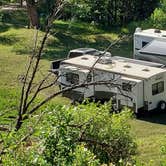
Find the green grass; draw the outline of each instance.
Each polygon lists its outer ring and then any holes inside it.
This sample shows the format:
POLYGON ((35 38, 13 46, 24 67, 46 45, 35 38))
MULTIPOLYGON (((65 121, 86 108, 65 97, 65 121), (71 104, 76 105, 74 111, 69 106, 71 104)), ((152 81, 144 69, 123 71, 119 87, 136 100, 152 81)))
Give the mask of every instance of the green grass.
POLYGON ((141 161, 145 163, 149 163, 149 161, 151 161, 151 165, 158 166, 161 158, 161 147, 164 143, 165 145, 166 135, 166 114, 164 113, 152 113, 150 114, 144 115, 143 117, 139 119, 135 119, 131 121, 132 131, 132 132, 136 139, 138 144, 138 154, 137 158, 141 161))
MULTIPOLYGON (((0 112, 4 111, 5 109, 8 110, 8 106, 10 109, 10 102, 6 99, 8 95, 12 92, 11 91, 15 93, 19 98, 20 92, 21 84, 18 78, 22 75, 24 74, 28 60, 28 55, 30 55, 32 48, 32 47, 34 40, 34 36, 35 32, 34 30, 12 26, 12 24, 0 24, 0 28, 4 30, 0 33, 0 100, 0 112), (3 103, 6 102, 6 104, 3 103)), ((40 71, 37 76, 37 81, 41 80, 43 76, 43 74, 47 74, 49 67, 50 69, 50 63, 48 60, 44 59, 41 62, 40 67, 40 71)), ((55 87, 49 91, 43 92, 41 95, 42 98, 46 97, 51 93, 53 93, 53 91, 57 91, 57 87, 55 87)), ((57 103, 68 103, 65 98, 59 97, 57 97, 54 101, 57 103)), ((39 32, 39 44, 41 39, 41 38, 44 33, 43 32, 39 32)), ((15 103, 15 107, 18 106, 18 103, 15 103)), ((15 98, 13 94, 13 98, 15 101, 15 98)))
MULTIPOLYGON (((52 33, 53 37, 57 40, 51 41, 53 42, 50 41, 46 50, 46 57, 49 59, 53 59, 66 56, 69 50, 76 48, 83 47, 90 47, 102 50, 106 49, 111 43, 119 38, 119 34, 121 33, 121 30, 115 31, 116 30, 108 31, 109 30, 105 31, 103 29, 99 29, 95 26, 84 23, 75 23, 59 21, 55 21, 52 33)), ((113 55, 119 55, 128 57, 132 57, 132 42, 131 38, 127 39, 119 44, 115 47, 113 47, 109 50, 111 51, 113 55)))
MULTIPOLYGON (((20 93, 20 89, 21 85, 18 80, 18 76, 24 73, 26 64, 28 59, 28 56, 31 52, 32 45, 34 40, 34 30, 27 29, 21 26, 16 26, 9 24, 0 23, 0 114, 6 111, 10 111, 9 116, 16 114, 10 110, 16 110, 18 105, 18 98, 20 93)), ((92 47, 98 49, 103 50, 113 41, 117 39, 120 33, 133 33, 130 27, 118 29, 103 30, 91 25, 80 23, 75 23, 59 21, 55 21, 54 26, 49 37, 47 44, 44 50, 43 57, 41 64, 42 73, 46 73, 49 68, 50 64, 50 60, 66 56, 69 50, 80 47, 92 47)), ((160 148, 164 141, 163 141, 166 134, 166 114, 152 115, 143 119, 135 119, 131 121, 132 131, 133 135, 135 136, 138 143, 138 153, 137 158, 144 162, 148 162, 150 159, 155 161, 151 164, 155 166, 159 165, 160 155, 160 148)), ((132 57, 132 40, 133 39, 129 38, 114 47, 110 50, 113 55, 116 55, 128 57, 132 57)), ((61 97, 57 97, 53 102, 64 104, 69 103, 66 99, 61 97)), ((40 98, 42 98, 57 90, 57 87, 41 94, 40 98)), ((8 122, 8 117, 5 117, 5 120, 0 122, 4 124, 8 122)), ((43 35, 43 31, 39 33, 39 39, 43 35)), ((37 78, 39 81, 41 77, 40 73, 37 78)))

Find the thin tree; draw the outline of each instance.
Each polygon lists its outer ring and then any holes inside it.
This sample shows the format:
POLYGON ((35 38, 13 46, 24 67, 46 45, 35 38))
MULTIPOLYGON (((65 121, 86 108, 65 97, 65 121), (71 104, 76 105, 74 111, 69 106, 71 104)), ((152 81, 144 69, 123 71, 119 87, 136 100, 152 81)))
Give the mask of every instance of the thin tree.
MULTIPOLYGON (((36 30, 36 34, 33 51, 32 55, 30 57, 29 63, 27 66, 27 68, 23 79, 23 83, 21 93, 20 104, 18 113, 18 117, 17 122, 15 127, 17 131, 21 126, 23 118, 28 112, 27 112, 30 105, 34 100, 39 92, 42 90, 48 88, 46 87, 42 87, 42 86, 50 75, 49 73, 39 84, 33 97, 30 100, 30 93, 33 87, 33 83, 36 76, 36 74, 38 70, 41 57, 42 53, 44 47, 50 31, 52 23, 54 19, 60 12, 64 5, 64 1, 60 2, 58 0, 58 4, 56 3, 55 2, 54 8, 47 20, 46 30, 40 46, 38 50, 37 49, 38 31, 39 30, 36 30)), ((49 87, 53 85, 52 84, 48 86, 49 87)))
MULTIPOLYGON (((35 80, 37 73, 38 71, 39 73, 40 68, 39 66, 42 55, 43 50, 47 39, 50 33, 51 28, 54 20, 56 17, 60 16, 60 13, 63 8, 65 4, 65 1, 61 1, 59 0, 55 2, 54 7, 47 20, 47 23, 45 33, 41 42, 41 46, 37 49, 38 35, 38 29, 36 29, 36 33, 35 38, 33 52, 31 56, 25 73, 23 78, 23 82, 21 92, 20 102, 19 106, 18 115, 15 127, 15 130, 18 131, 21 127, 23 123, 24 120, 26 119, 41 107, 49 101, 60 94, 81 87, 85 87, 96 84, 100 85, 102 84, 116 86, 120 89, 120 85, 116 84, 113 82, 114 80, 101 81, 89 83, 88 84, 86 80, 82 83, 77 85, 73 85, 62 90, 57 91, 44 99, 38 103, 33 102, 35 101, 35 100, 38 96, 40 92, 53 86, 56 85, 57 81, 60 76, 60 75, 52 81, 48 83, 47 84, 48 79, 52 76, 52 73, 48 73, 48 74, 44 76, 42 80, 36 84, 35 85, 35 80)), ((103 55, 113 46, 120 42, 124 39, 124 36, 118 40, 111 44, 109 46, 105 51, 105 52, 101 53, 96 61, 91 67, 89 70, 89 73, 93 71, 95 66, 103 55)))

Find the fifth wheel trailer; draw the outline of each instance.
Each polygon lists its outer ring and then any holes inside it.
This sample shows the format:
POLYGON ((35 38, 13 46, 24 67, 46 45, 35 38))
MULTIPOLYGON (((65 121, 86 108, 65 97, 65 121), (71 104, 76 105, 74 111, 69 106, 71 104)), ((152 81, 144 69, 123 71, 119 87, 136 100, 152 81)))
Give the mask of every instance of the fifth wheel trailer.
POLYGON ((157 29, 151 29, 143 30, 140 28, 136 28, 136 30, 134 34, 134 59, 137 59, 149 61, 164 64, 162 65, 166 65, 166 31, 157 29))
POLYGON ((50 71, 51 72, 55 73, 56 74, 58 73, 59 67, 61 62, 66 59, 73 58, 79 56, 81 56, 87 54, 91 55, 100 56, 102 54, 104 54, 106 56, 111 56, 111 53, 109 52, 100 51, 96 49, 92 48, 78 48, 76 49, 70 50, 67 56, 67 58, 55 60, 51 62, 50 71))
POLYGON ((115 57, 106 58, 102 57, 95 65, 91 71, 93 65, 97 61, 98 57, 91 55, 84 55, 74 58, 65 60, 61 62, 59 70, 59 83, 62 89, 66 89, 66 88, 84 83, 89 84, 85 87, 80 87, 70 91, 64 93, 63 95, 73 99, 74 100, 82 100, 86 98, 107 99, 114 98, 116 107, 120 109, 124 106, 130 107, 137 113, 138 111, 143 109, 149 111, 157 108, 161 110, 166 110, 166 70, 158 67, 151 67, 156 63, 153 63, 137 60, 127 58, 115 57), (96 84, 91 84, 92 82, 96 84), (102 83, 98 85, 97 83, 102 83))

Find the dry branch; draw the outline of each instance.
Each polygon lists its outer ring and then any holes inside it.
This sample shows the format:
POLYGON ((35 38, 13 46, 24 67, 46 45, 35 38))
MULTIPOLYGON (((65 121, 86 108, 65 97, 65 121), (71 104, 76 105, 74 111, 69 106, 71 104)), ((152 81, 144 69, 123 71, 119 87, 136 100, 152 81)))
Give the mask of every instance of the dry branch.
MULTIPOLYGON (((37 53, 37 50, 36 52, 37 44, 37 40, 38 32, 37 30, 34 46, 33 53, 30 60, 25 76, 25 80, 23 84, 22 89, 20 103, 20 107, 18 113, 18 117, 17 122, 15 127, 17 132, 17 130, 19 130, 23 122, 23 120, 28 118, 28 116, 32 114, 38 109, 52 99, 60 94, 61 94, 68 91, 82 87, 86 88, 90 85, 103 85, 103 84, 111 86, 117 86, 120 90, 121 87, 118 87, 120 85, 113 83, 114 80, 101 81, 89 83, 87 83, 87 77, 83 83, 77 85, 73 85, 64 89, 54 93, 49 96, 39 103, 34 106, 33 108, 29 109, 32 105, 34 102, 39 93, 40 92, 55 85, 57 81, 60 76, 56 77, 58 78, 46 85, 44 85, 45 83, 48 79, 51 74, 50 73, 41 80, 38 84, 35 89, 32 97, 30 97, 30 94, 32 90, 34 82, 34 80, 39 69, 39 65, 44 47, 47 39, 49 35, 54 18, 59 15, 60 12, 64 5, 64 1, 57 1, 52 12, 48 18, 47 21, 46 30, 40 46, 37 53), (32 65, 34 62, 34 66, 32 65), (29 72, 32 71, 32 73, 29 72), (28 81, 26 80, 29 79, 28 81)), ((89 74, 93 71, 95 66, 108 50, 113 46, 117 44, 123 40, 127 36, 122 36, 117 40, 109 45, 105 50, 103 53, 100 53, 97 59, 94 63, 89 70, 89 74)))
MULTIPOLYGON (((21 93, 20 104, 18 113, 18 117, 15 128, 17 132, 18 129, 19 130, 23 122, 22 123, 22 118, 27 112, 29 106, 33 101, 36 98, 37 94, 35 94, 33 98, 30 100, 30 104, 28 101, 31 90, 33 83, 35 76, 36 78, 36 73, 37 73, 40 61, 44 47, 50 31, 54 18, 57 16, 63 7, 64 5, 65 4, 60 2, 62 1, 58 1, 58 3, 59 4, 55 3, 55 5, 53 11, 50 15, 47 20, 46 31, 43 38, 39 49, 37 53, 36 51, 37 43, 38 38, 37 35, 36 35, 34 47, 32 56, 31 57, 28 67, 26 71, 25 78, 22 88, 21 93), (27 84, 27 80, 28 76, 30 78, 28 82, 27 84), (32 65, 34 62, 35 60, 35 64, 33 67, 32 65), (32 70, 32 73, 30 73, 30 70, 32 70)), ((44 79, 39 86, 39 90, 40 89, 44 82, 44 79)), ((38 35, 38 30, 37 33, 38 35)))

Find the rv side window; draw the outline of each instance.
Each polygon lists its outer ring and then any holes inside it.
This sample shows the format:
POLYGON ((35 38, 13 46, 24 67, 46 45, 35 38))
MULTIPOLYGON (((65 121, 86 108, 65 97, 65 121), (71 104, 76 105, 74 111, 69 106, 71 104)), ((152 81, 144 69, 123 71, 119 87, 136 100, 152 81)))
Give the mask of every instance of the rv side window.
POLYGON ((55 61, 53 61, 52 64, 52 69, 59 69, 60 64, 61 60, 57 61, 59 60, 55 61))
POLYGON ((66 73, 66 81, 70 82, 72 84, 78 84, 79 82, 79 75, 74 73, 66 73))
POLYGON ((164 90, 164 81, 163 81, 156 83, 152 85, 152 95, 156 95, 163 92, 164 90))
POLYGON ((146 46, 149 42, 142 41, 142 47, 146 46))
POLYGON ((122 90, 130 92, 132 91, 132 85, 128 83, 122 83, 122 90))
POLYGON ((92 76, 93 75, 89 74, 87 76, 87 82, 91 82, 92 80, 92 76))
POLYGON ((73 58, 83 55, 82 53, 76 52, 70 52, 68 58, 73 58))

